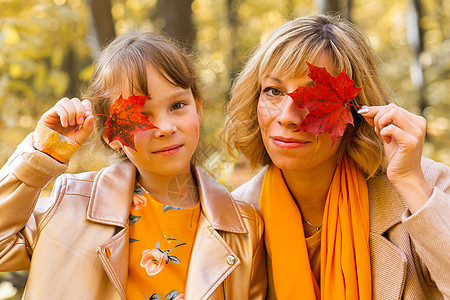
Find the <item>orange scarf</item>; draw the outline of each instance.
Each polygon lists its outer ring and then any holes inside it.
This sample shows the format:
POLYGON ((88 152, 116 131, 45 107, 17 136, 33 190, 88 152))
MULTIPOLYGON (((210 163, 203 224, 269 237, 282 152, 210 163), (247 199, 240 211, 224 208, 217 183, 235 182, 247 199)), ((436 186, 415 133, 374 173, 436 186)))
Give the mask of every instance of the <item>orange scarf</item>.
POLYGON ((271 164, 268 168, 263 182, 260 200, 261 213, 265 223, 265 241, 268 255, 272 262, 273 278, 276 297, 281 300, 288 299, 319 299, 327 300, 332 299, 371 299, 371 276, 369 246, 369 210, 367 185, 361 172, 354 165, 352 160, 344 157, 340 165, 336 169, 328 194, 324 211, 321 241, 321 282, 319 287, 311 270, 304 233, 301 214, 284 181, 280 169, 271 164))

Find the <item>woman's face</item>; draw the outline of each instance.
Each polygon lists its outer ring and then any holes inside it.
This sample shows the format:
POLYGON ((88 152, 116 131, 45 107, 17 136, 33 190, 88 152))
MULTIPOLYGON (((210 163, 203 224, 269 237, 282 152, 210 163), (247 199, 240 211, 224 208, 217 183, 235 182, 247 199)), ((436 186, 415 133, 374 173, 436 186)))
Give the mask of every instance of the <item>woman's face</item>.
MULTIPOLYGON (((334 169, 341 138, 332 145, 332 141, 328 133, 321 133, 316 137, 314 133, 308 132, 296 131, 305 118, 308 113, 307 110, 296 107, 291 97, 285 94, 295 91, 299 86, 305 87, 310 86, 314 86, 314 82, 306 74, 298 78, 280 78, 275 75, 268 74, 261 82, 261 90, 257 108, 258 120, 264 145, 273 163, 282 170, 294 172, 299 171, 313 170, 323 164, 330 164, 334 169)), ((331 62, 328 56, 324 56, 315 63, 318 67, 325 67, 331 75, 333 71, 331 62)))

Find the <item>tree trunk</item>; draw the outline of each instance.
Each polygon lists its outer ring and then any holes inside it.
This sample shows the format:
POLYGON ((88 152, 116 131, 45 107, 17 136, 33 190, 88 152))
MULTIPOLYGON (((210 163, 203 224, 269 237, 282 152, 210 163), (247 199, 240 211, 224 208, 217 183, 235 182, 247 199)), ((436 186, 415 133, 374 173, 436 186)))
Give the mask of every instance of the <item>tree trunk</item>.
POLYGON ((351 21, 352 20, 351 15, 353 3, 353 0, 347 0, 346 11, 346 16, 349 21, 351 21))
POLYGON ((239 45, 238 31, 239 21, 237 17, 238 15, 238 2, 235 0, 227 0, 227 19, 231 37, 234 42, 230 44, 231 50, 230 48, 229 61, 230 61, 229 66, 229 77, 231 83, 235 78, 240 69, 240 59, 238 55, 238 49, 239 45))
POLYGON ((157 15, 164 20, 163 25, 161 29, 171 37, 176 39, 181 45, 189 48, 192 47, 194 40, 194 31, 192 19, 192 8, 191 10, 192 0, 158 0, 157 5, 157 15))
POLYGON ((407 32, 408 40, 410 44, 414 51, 414 56, 411 62, 410 66, 410 70, 411 80, 413 84, 416 88, 419 95, 419 107, 422 114, 428 105, 427 100, 424 94, 425 87, 424 84, 424 79, 423 68, 420 61, 420 56, 424 49, 423 36, 423 30, 420 22, 422 15, 422 10, 421 5, 419 0, 411 0, 411 7, 408 13, 407 24, 407 32))
POLYGON ((111 0, 89 0, 88 2, 91 9, 92 22, 93 26, 93 30, 95 33, 95 39, 94 52, 97 52, 110 42, 114 38, 116 34, 114 24, 114 22, 111 11, 111 0))
POLYGON ((317 4, 321 12, 337 11, 341 11, 340 2, 339 0, 316 0, 316 4, 317 4))
POLYGON ((80 97, 80 92, 79 88, 80 84, 79 73, 79 67, 77 61, 78 57, 76 55, 72 45, 69 45, 66 54, 64 61, 64 69, 67 73, 69 77, 69 85, 64 93, 69 97, 80 97))
POLYGON ((315 0, 316 4, 319 8, 322 13, 331 12, 338 12, 344 17, 348 19, 350 19, 350 9, 352 4, 352 0, 315 0))

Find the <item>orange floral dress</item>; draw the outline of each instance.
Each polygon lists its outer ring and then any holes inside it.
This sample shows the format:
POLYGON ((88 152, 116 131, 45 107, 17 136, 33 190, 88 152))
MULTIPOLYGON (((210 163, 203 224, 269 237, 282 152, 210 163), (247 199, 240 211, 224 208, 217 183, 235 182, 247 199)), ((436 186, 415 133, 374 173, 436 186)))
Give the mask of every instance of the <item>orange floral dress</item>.
POLYGON ((159 202, 148 192, 136 183, 134 196, 129 217, 130 233, 128 278, 127 285, 127 299, 174 299, 178 300, 184 298, 184 292, 191 253, 193 245, 200 212, 200 206, 199 202, 194 208, 183 209, 166 205, 159 202))

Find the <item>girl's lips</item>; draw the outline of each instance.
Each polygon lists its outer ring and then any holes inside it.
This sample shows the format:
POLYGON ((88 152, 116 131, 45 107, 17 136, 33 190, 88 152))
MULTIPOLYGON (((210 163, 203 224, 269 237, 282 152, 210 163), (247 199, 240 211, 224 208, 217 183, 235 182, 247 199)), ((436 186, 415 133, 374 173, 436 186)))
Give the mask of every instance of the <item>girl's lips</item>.
POLYGON ((294 139, 275 136, 270 138, 272 139, 272 140, 275 145, 281 148, 283 148, 288 149, 301 147, 309 143, 308 141, 294 139))
POLYGON ((164 156, 168 156, 172 155, 176 153, 181 149, 183 145, 170 145, 172 146, 165 147, 159 150, 153 152, 153 154, 161 155, 164 156))

